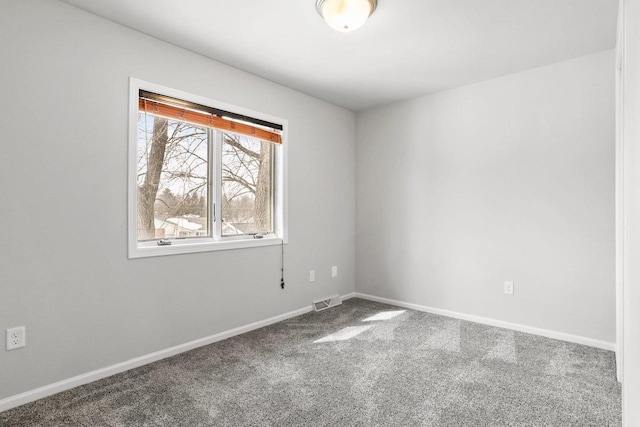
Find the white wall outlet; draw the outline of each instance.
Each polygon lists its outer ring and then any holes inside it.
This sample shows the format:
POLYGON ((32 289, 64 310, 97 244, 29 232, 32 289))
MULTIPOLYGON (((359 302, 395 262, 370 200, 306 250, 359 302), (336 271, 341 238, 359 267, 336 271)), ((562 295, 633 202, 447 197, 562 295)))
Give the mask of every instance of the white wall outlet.
POLYGON ((511 295, 515 294, 514 293, 514 282, 510 281, 505 281, 504 284, 504 294, 511 295))
POLYGON ((338 268, 337 266, 333 266, 332 269, 332 277, 334 277, 334 278, 338 276, 338 268))
POLYGON ((311 270, 309 274, 309 281, 311 282, 315 282, 315 270, 311 270))
POLYGON ((19 326, 21 327, 12 328, 6 330, 6 350, 13 350, 18 348, 25 347, 26 343, 26 335, 25 326, 19 326))

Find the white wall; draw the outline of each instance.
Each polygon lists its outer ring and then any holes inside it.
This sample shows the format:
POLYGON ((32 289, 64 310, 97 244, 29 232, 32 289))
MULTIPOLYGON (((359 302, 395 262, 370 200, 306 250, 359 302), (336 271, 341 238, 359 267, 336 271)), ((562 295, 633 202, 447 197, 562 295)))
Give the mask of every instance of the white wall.
POLYGON ((640 0, 622 0, 624 10, 622 31, 624 55, 622 82, 624 92, 623 97, 622 138, 624 162, 624 209, 625 228, 624 251, 624 283, 623 296, 624 300, 623 347, 624 370, 623 375, 623 420, 625 426, 634 427, 640 425, 640 350, 640 168, 640 0))
POLYGON ((623 45, 624 36, 623 13, 623 4, 620 0, 618 9, 616 45, 615 49, 616 73, 616 114, 615 118, 616 122, 616 205, 616 359, 617 379, 621 382, 623 378, 623 329, 624 301, 623 297, 624 275, 624 198, 624 171, 623 164, 624 158, 623 127, 624 122, 622 118, 624 109, 623 104, 624 99, 623 92, 623 68, 624 64, 623 45))
POLYGON ((356 292, 615 343, 615 196, 614 51, 607 51, 556 64, 368 111, 357 114, 357 189, 356 292), (503 281, 515 281, 515 296, 503 295, 503 281))
POLYGON ((353 113, 133 31, 56 1, 3 1, 0 16, 0 108, 2 143, 0 158, 1 229, 0 234, 0 330, 21 325, 27 326, 27 348, 10 352, 0 350, 0 399, 86 372, 306 306, 318 298, 332 294, 345 294, 354 291, 355 145, 355 117, 353 113), (130 76, 287 119, 289 123, 289 244, 285 247, 285 291, 280 289, 280 246, 131 260, 127 260, 127 173, 128 85, 130 76), (308 269, 316 269, 316 283, 308 283, 308 269), (339 265, 339 278, 331 279, 331 265, 339 265))

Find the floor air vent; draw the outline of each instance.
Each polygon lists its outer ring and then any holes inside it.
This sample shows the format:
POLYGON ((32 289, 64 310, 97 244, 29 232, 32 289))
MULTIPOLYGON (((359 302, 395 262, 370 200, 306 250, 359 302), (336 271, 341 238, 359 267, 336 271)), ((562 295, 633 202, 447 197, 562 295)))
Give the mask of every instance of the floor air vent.
POLYGON ((312 304, 315 311, 319 311, 342 304, 341 296, 336 295, 320 300, 314 301, 312 304))

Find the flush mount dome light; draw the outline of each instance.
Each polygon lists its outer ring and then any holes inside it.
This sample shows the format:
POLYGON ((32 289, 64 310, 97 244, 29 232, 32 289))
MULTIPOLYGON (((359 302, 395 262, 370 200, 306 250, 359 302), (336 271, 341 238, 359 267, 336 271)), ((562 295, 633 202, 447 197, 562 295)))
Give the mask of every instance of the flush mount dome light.
POLYGON ((377 0, 316 0, 316 8, 318 12, 324 19, 330 27, 341 32, 348 32, 356 30, 362 26, 377 7, 377 0))

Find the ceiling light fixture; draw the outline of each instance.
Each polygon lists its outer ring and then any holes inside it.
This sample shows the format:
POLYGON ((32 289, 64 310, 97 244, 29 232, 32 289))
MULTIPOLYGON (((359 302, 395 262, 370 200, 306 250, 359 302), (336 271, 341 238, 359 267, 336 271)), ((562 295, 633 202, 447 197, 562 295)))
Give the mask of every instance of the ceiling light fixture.
POLYGON ((375 10, 377 6, 377 0, 316 0, 316 8, 318 12, 324 19, 330 27, 341 32, 348 32, 353 31, 361 27, 375 10))

